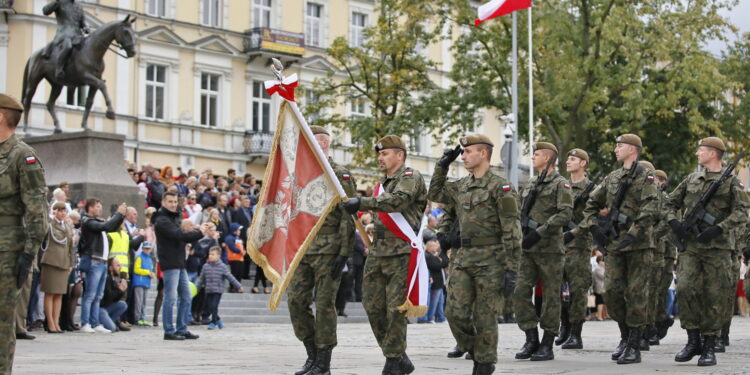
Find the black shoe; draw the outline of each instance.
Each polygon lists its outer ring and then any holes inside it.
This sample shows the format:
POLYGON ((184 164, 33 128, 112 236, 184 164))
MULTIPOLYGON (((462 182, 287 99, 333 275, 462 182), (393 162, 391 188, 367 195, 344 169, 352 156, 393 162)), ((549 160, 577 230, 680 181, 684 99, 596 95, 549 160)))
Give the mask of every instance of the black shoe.
POLYGON ((464 351, 459 350, 459 349, 456 345, 449 353, 448 351, 447 357, 450 358, 458 358, 462 357, 465 353, 464 351))
POLYGON ((511 314, 505 314, 503 318, 504 322, 507 324, 512 324, 517 322, 513 313, 509 313, 511 314))
POLYGON ((515 358, 518 359, 530 359, 532 355, 540 346, 537 328, 533 328, 525 331, 526 336, 526 340, 520 351, 516 353, 515 358))
POLYGON ((16 333, 16 339, 19 340, 34 340, 36 337, 30 334, 26 333, 16 333))
POLYGON ((467 360, 471 360, 475 359, 473 358, 473 354, 470 350, 470 352, 467 352, 464 358, 467 360))
POLYGON ((714 349, 713 352, 716 353, 722 353, 726 352, 725 345, 722 339, 721 338, 717 338, 715 341, 714 349))
POLYGON ((630 327, 629 330, 629 336, 626 347, 622 354, 618 359, 616 364, 625 364, 640 363, 641 361, 640 349, 639 348, 640 342, 643 338, 643 332, 642 328, 634 328, 630 327))
POLYGON ((530 361, 545 361, 554 359, 553 344, 555 335, 550 332, 544 331, 543 337, 541 342, 538 348, 531 356, 530 361))
POLYGON ((611 355, 611 359, 614 361, 617 361, 624 351, 627 346, 627 342, 629 335, 629 330, 627 326, 623 323, 618 323, 618 327, 620 331, 621 335, 621 339, 618 345, 611 355))
POLYGON ((639 350, 642 351, 650 351, 649 340, 644 337, 641 337, 639 341, 639 350))
POLYGON ((559 346, 561 345, 567 341, 570 335, 571 331, 571 326, 569 322, 567 321, 561 321, 560 325, 559 334, 558 338, 554 341, 555 346, 559 346))
POLYGON ((475 363, 475 369, 472 375, 476 374, 477 375, 490 375, 494 373, 495 369, 495 365, 493 364, 484 364, 476 362, 475 363))
POLYGON ((194 340, 199 338, 199 335, 192 334, 191 332, 187 331, 183 333, 178 333, 178 335, 182 336, 187 340, 194 340))
POLYGON ((165 333, 164 336, 164 340, 169 340, 180 341, 185 340, 185 337, 181 335, 174 333, 165 333))
POLYGON ((317 349, 314 364, 309 372, 305 373, 305 375, 330 375, 330 364, 332 351, 332 347, 327 349, 317 349))
POLYGON ((578 322, 571 325, 571 332, 569 337, 567 341, 562 344, 561 349, 583 349, 581 334, 583 322, 578 322))
POLYGON ((126 326, 121 323, 118 323, 117 326, 117 330, 125 332, 127 332, 131 330, 132 329, 126 326))
POLYGON ((698 366, 713 366, 717 364, 716 357, 714 353, 714 347, 718 340, 716 336, 705 336, 704 343, 701 355, 698 361, 698 366))
POLYGON ((401 357, 399 369, 404 374, 410 374, 415 370, 415 366, 413 364, 410 360, 406 353, 404 353, 402 357, 401 357))
POLYGON ((657 329, 658 339, 662 339, 667 336, 666 335, 668 330, 674 323, 674 319, 670 318, 667 320, 663 321, 658 325, 657 329))
POLYGON ((386 362, 382 371, 381 375, 401 375, 400 369, 401 357, 395 357, 393 358, 386 358, 386 362))
POLYGON ((688 341, 684 348, 679 352, 675 356, 675 362, 687 362, 691 360, 696 355, 702 354, 701 353, 700 331, 697 329, 688 329, 687 332, 688 337, 688 341))
POLYGON ((296 375, 302 375, 310 371, 313 366, 315 362, 317 349, 314 343, 314 340, 303 341, 307 355, 307 359, 301 368, 294 373, 296 375))
POLYGON ((343 312, 340 312, 339 311, 338 316, 344 317, 348 317, 348 315, 347 314, 343 312))

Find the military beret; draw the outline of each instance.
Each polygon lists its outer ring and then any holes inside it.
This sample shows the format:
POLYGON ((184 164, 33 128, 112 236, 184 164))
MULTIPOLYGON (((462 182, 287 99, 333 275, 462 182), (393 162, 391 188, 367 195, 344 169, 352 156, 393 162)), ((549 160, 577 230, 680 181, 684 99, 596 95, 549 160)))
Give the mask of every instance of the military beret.
POLYGON ((469 134, 459 139, 459 142, 462 147, 465 147, 478 144, 484 144, 489 146, 494 147, 493 142, 486 135, 480 134, 469 134))
POLYGON ((652 171, 655 171, 655 167, 654 166, 651 162, 643 160, 641 160, 640 162, 639 160, 639 165, 652 171))
POLYGON ((405 152, 407 151, 406 146, 404 142, 400 137, 393 135, 387 135, 379 140, 375 147, 376 152, 386 149, 400 149, 405 152))
POLYGON ((59 202, 55 202, 52 207, 53 210, 58 210, 67 209, 67 207, 65 203, 63 202, 57 201, 59 202))
POLYGON ((545 142, 536 142, 534 146, 534 150, 543 150, 545 149, 550 150, 555 152, 555 154, 558 154, 558 151, 555 145, 551 143, 545 142))
POLYGON ((631 145, 635 146, 639 148, 642 148, 642 142, 640 137, 634 134, 624 134, 617 137, 616 140, 617 143, 622 143, 631 145))
POLYGON ((23 112, 23 107, 21 103, 19 101, 12 97, 5 94, 0 94, 0 108, 8 109, 23 112))
POLYGON ((661 170, 657 170, 653 173, 658 177, 665 179, 665 180, 668 179, 668 176, 665 171, 661 170))
POLYGON ((312 130, 313 135, 322 134, 324 134, 330 136, 330 134, 327 130, 327 129, 321 126, 313 125, 314 126, 310 126, 311 132, 312 130))
POLYGON ((699 145, 700 146, 704 146, 713 148, 723 152, 726 150, 725 144, 724 143, 720 138, 716 137, 708 137, 700 140, 699 145))
POLYGON ((588 162, 589 160, 589 156, 587 152, 583 150, 578 148, 573 148, 575 149, 570 150, 567 155, 577 157, 588 162))

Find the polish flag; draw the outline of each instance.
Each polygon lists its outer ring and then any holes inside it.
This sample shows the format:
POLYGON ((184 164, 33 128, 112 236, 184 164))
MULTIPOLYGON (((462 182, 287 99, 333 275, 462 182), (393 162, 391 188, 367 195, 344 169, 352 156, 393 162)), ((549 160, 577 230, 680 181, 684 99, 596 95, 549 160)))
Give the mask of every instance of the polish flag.
POLYGON ((528 8, 532 6, 532 0, 492 0, 478 7, 478 17, 474 22, 475 26, 479 26, 482 22, 511 13, 515 11, 528 8))

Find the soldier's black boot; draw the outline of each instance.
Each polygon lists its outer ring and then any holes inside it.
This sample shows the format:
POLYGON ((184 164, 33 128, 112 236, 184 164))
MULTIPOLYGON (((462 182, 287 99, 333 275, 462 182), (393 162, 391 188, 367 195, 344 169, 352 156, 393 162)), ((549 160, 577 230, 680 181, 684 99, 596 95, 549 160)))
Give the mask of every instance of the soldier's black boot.
POLYGON ((721 340, 724 346, 730 346, 729 335, 731 323, 731 319, 729 322, 725 323, 722 329, 720 338, 717 338, 717 342, 721 340))
POLYGON ((649 339, 648 340, 649 345, 660 345, 660 340, 658 336, 658 330, 657 326, 658 326, 658 322, 657 325, 653 325, 649 326, 648 329, 648 335, 649 339))
POLYGON ((386 362, 382 371, 381 375, 401 375, 400 367, 401 361, 401 357, 394 357, 392 358, 386 358, 386 362))
POLYGON ((718 340, 716 336, 705 336, 704 344, 703 346, 701 355, 698 361, 698 366, 713 366, 717 364, 716 357, 714 353, 714 346, 718 340))
POLYGON ((303 342, 307 353, 307 358, 305 362, 301 368, 295 372, 295 375, 302 375, 308 372, 313 366, 316 358, 316 354, 317 350, 315 345, 314 340, 310 340, 303 342))
POLYGON ((618 345, 611 355, 611 359, 614 361, 617 361, 624 351, 627 345, 627 341, 629 336, 629 330, 626 324, 622 323, 617 323, 621 334, 621 339, 618 345))
MULTIPOLYGON (((722 353, 726 352, 724 340, 720 337, 718 337, 714 340, 715 342, 713 352, 716 353, 722 353)), ((705 342, 704 340, 704 344, 705 346, 705 342)))
POLYGON ((505 324, 509 324, 516 323, 516 321, 513 313, 509 313, 511 314, 504 314, 503 319, 504 317, 504 322, 505 324))
POLYGON ((476 362, 475 361, 474 371, 471 375, 490 375, 494 373, 495 369, 495 365, 493 364, 484 364, 476 362))
POLYGON ((629 335, 626 347, 621 356, 617 359, 617 364, 624 364, 641 363, 641 357, 639 347, 640 342, 643 336, 643 328, 629 328, 629 335))
POLYGON ((688 341, 685 347, 681 351, 676 354, 675 359, 676 362, 685 362, 689 361, 696 355, 701 354, 701 340, 700 331, 697 329, 688 329, 687 332, 688 337, 688 341))
POLYGON ((462 357, 465 353, 466 352, 462 351, 456 345, 451 351, 447 353, 447 357, 450 358, 458 358, 462 357))
POLYGON ((515 358, 518 359, 530 359, 532 355, 540 346, 537 328, 533 328, 525 331, 526 337, 525 343, 519 352, 516 353, 515 358))
POLYGON ((415 366, 413 364, 410 360, 406 353, 405 352, 401 358, 399 368, 402 374, 410 374, 415 370, 415 366))
POLYGON ((649 326, 648 326, 641 328, 642 335, 640 339, 639 340, 639 350, 642 351, 648 351, 650 350, 649 343, 649 326))
POLYGON ((666 335, 668 331, 668 330, 674 323, 674 319, 672 318, 668 318, 668 319, 660 323, 659 327, 658 328, 658 339, 662 339, 667 336, 666 335))
POLYGON ((314 364, 309 372, 308 372, 303 375, 330 375, 330 365, 332 350, 332 348, 325 349, 317 349, 314 364))
POLYGON ((544 331, 543 337, 538 349, 533 353, 530 359, 532 361, 545 361, 554 359, 553 345, 554 339, 554 334, 548 331, 544 331))
POLYGON ((571 333, 569 339, 560 347, 563 349, 583 349, 581 333, 582 327, 583 322, 578 322, 571 325, 571 333))
MULTIPOLYGON (((571 326, 570 322, 566 319, 565 319, 561 321, 560 325, 559 334, 558 338, 553 342, 557 346, 559 346, 566 342, 570 336, 571 330, 571 326)), ((566 315, 568 314, 564 314, 562 315, 566 315)))

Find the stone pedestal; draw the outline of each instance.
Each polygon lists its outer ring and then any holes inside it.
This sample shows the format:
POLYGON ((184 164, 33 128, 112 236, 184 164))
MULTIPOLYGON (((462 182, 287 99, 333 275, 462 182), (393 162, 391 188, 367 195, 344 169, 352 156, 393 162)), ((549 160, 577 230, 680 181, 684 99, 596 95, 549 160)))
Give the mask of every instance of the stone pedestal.
POLYGON ((145 197, 139 194, 137 186, 127 172, 124 162, 124 136, 122 135, 86 130, 85 131, 57 134, 45 136, 27 137, 22 139, 37 151, 45 172, 46 183, 53 189, 61 182, 68 182, 70 189, 68 199, 75 203, 88 198, 97 198, 102 201, 103 209, 102 216, 107 217, 111 212, 110 206, 124 202, 140 211, 138 220, 142 222, 145 197))

